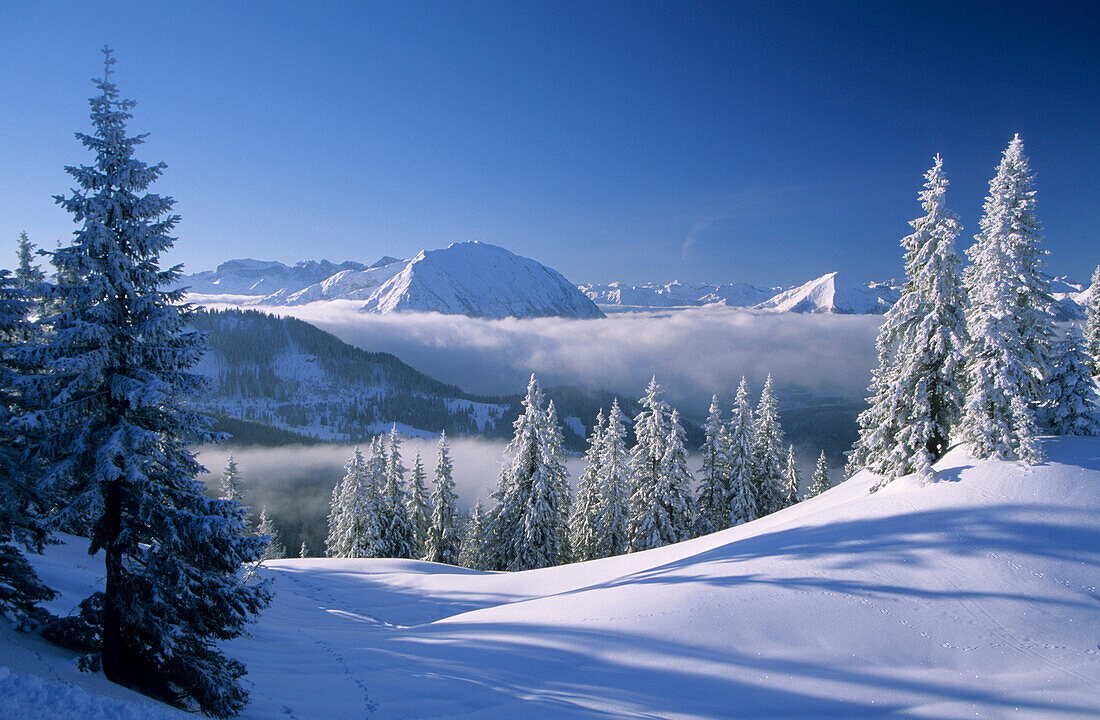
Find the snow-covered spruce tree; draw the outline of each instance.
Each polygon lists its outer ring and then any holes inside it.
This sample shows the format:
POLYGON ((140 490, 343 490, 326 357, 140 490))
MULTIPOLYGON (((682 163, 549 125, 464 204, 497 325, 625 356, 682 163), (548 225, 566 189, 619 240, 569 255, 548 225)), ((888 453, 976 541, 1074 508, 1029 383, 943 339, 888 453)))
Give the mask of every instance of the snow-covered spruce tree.
POLYGON ((415 456, 410 485, 409 502, 407 510, 414 529, 414 545, 415 557, 425 557, 429 531, 432 521, 432 510, 426 486, 426 477, 419 449, 415 456))
POLYGON ((811 485, 807 493, 807 497, 814 497, 821 494, 830 488, 831 484, 826 456, 823 450, 818 458, 811 481, 811 485))
POLYGON ((859 415, 860 435, 852 454, 852 471, 866 467, 883 477, 885 482, 921 468, 930 473, 930 463, 946 453, 952 429, 961 414, 963 366, 968 339, 964 312, 965 298, 960 275, 960 260, 953 244, 961 229, 957 216, 944 204, 948 184, 940 155, 936 156, 919 197, 926 214, 910 222, 915 231, 900 241, 905 251, 906 281, 899 299, 887 312, 877 339, 879 366, 873 373, 868 409, 859 415))
POLYGON ((712 399, 705 428, 705 439, 701 449, 703 461, 700 471, 700 483, 696 506, 695 535, 706 535, 729 527, 729 486, 728 435, 725 431, 716 394, 712 399))
POLYGON ((17 251, 17 258, 18 264, 14 274, 21 288, 37 285, 45 280, 45 274, 33 260, 35 253, 35 247, 28 237, 26 232, 20 232, 17 251))
POLYGON ((783 433, 780 423, 777 400, 774 395, 771 375, 769 374, 765 382, 756 411, 753 428, 753 482, 754 496, 758 513, 761 517, 776 511, 782 507, 783 489, 783 433))
MULTIPOLYGON (((376 482, 370 475, 371 468, 357 447, 345 466, 345 475, 333 490, 332 503, 328 520, 328 535, 326 541, 326 554, 330 557, 374 557, 378 555, 381 538, 380 521, 378 515, 379 500, 376 482)), ((380 441, 376 438, 372 446, 380 455, 380 441)))
POLYGON ((1092 276, 1090 289, 1086 304, 1086 323, 1084 337, 1086 351, 1089 356, 1094 377, 1100 377, 1100 266, 1097 267, 1092 276))
POLYGON ((596 548, 596 558, 609 557, 624 554, 630 550, 629 540, 630 484, 631 472, 628 453, 625 444, 626 432, 622 422, 623 415, 616 397, 607 418, 603 434, 602 453, 600 460, 600 499, 596 524, 598 530, 596 548))
POLYGON ((601 498, 602 457, 604 453, 604 422, 603 411, 601 407, 588 440, 589 446, 585 458, 585 467, 579 480, 576 499, 573 505, 570 526, 570 544, 573 562, 592 560, 597 557, 597 548, 600 532, 598 524, 601 498))
POLYGON ((48 504, 48 494, 38 481, 40 474, 26 459, 27 437, 18 426, 18 419, 29 409, 25 406, 20 379, 28 370, 18 357, 21 344, 25 342, 29 332, 26 317, 28 303, 24 291, 15 288, 8 270, 0 270, 0 614, 21 623, 34 624, 46 618, 46 612, 36 607, 38 603, 51 599, 55 595, 39 578, 19 548, 40 554, 48 534, 40 518, 48 504))
POLYGON ((735 398, 730 426, 728 430, 729 442, 729 485, 728 526, 730 527, 755 520, 758 516, 754 490, 754 479, 755 473, 753 455, 754 440, 752 411, 746 378, 742 377, 735 398))
POLYGON ((1055 435, 1100 436, 1100 400, 1083 345, 1083 339, 1076 327, 1071 327, 1065 338, 1057 346, 1052 370, 1044 387, 1047 398, 1043 406, 1048 425, 1055 435))
POLYGON ((60 523, 79 515, 93 519, 90 552, 104 551, 106 569, 99 660, 108 679, 178 705, 196 704, 205 714, 233 716, 247 704, 248 694, 239 682, 245 666, 219 652, 215 642, 239 636, 247 622, 271 600, 268 586, 245 578, 240 568, 261 558, 265 541, 247 535, 245 511, 239 504, 205 496, 196 475, 202 471, 189 443, 211 439, 210 420, 187 409, 186 399, 206 386, 202 378, 190 372, 204 351, 204 338, 186 328, 191 311, 178 291, 165 291, 179 278, 180 268, 160 269, 159 257, 171 247, 178 217, 170 214, 173 200, 145 191, 163 172, 164 164, 148 165, 133 157, 144 136, 126 136, 132 101, 122 100, 110 76, 113 59, 105 49, 105 72, 90 103, 94 133, 76 135, 95 156, 93 164, 66 168, 79 188, 57 200, 81 225, 71 245, 52 254, 60 275, 80 280, 50 288, 41 361, 51 372, 40 375, 34 392, 43 406, 34 417, 44 434, 37 452, 50 464, 45 479, 63 486, 67 498, 55 517, 60 523))
POLYGON ((487 569, 482 560, 481 551, 485 533, 485 516, 482 504, 478 499, 471 513, 460 547, 458 565, 472 569, 480 570, 487 569))
POLYGON ((566 546, 564 552, 567 559, 570 555, 569 544, 569 520, 571 515, 572 499, 568 470, 565 465, 564 437, 554 401, 552 399, 547 402, 544 445, 546 449, 547 465, 552 481, 552 489, 558 499, 556 504, 559 509, 557 515, 557 533, 565 539, 566 546))
POLYGON ((667 523, 664 519, 655 517, 659 510, 656 499, 657 488, 668 435, 669 407, 660 397, 661 389, 654 376, 639 403, 643 408, 635 418, 634 425, 636 442, 631 454, 632 486, 629 529, 631 549, 636 552, 667 544, 667 539, 662 539, 661 529, 667 530, 667 523))
POLYGON ((489 531, 492 559, 499 570, 523 570, 557 565, 568 561, 568 527, 562 520, 568 508, 568 487, 565 483, 565 472, 560 453, 560 442, 555 441, 556 428, 549 428, 549 411, 543 408, 543 395, 536 379, 532 374, 523 403, 523 410, 514 423, 514 436, 505 451, 499 494, 499 506, 493 517, 489 531))
POLYGON ((233 455, 230 454, 220 482, 221 495, 222 499, 239 503, 243 503, 243 486, 238 467, 233 455))
POLYGON ((404 474, 406 470, 401 461, 400 450, 400 442, 394 426, 390 432, 383 462, 383 482, 380 505, 381 546, 378 556, 390 558, 413 558, 415 550, 415 532, 407 510, 408 497, 404 487, 404 474))
POLYGON ((1038 247, 1039 225, 1034 213, 1035 193, 1028 164, 1018 134, 1006 149, 990 188, 975 244, 966 251, 972 262, 963 275, 970 303, 966 324, 971 340, 967 353, 967 391, 959 432, 977 458, 1006 458, 1012 455, 1029 464, 1042 461, 1034 410, 1043 399, 1040 383, 1047 374, 1053 325, 1049 309, 1052 303, 1049 285, 1041 272, 1041 251, 1038 247))
POLYGON ((669 436, 665 446, 656 498, 658 502, 663 508, 661 515, 667 518, 670 529, 669 542, 678 542, 692 537, 693 504, 691 492, 692 475, 687 463, 687 453, 685 445, 685 434, 678 410, 673 409, 669 419, 669 436))
POLYGON ((788 450, 786 469, 784 476, 784 488, 783 507, 789 507, 799 502, 799 491, 801 480, 797 466, 793 446, 791 443, 788 450))
POLYGON ((258 535, 267 539, 267 544, 262 557, 263 560, 280 559, 286 557, 285 548, 282 542, 276 526, 274 522, 268 514, 266 506, 262 506, 257 525, 258 535))
POLYGON ((432 511, 424 559, 433 562, 451 564, 458 564, 462 538, 458 531, 458 513, 452 462, 445 432, 441 432, 438 446, 438 456, 434 479, 435 487, 432 497, 432 511))
POLYGON ((301 543, 299 553, 299 558, 303 559, 308 557, 308 551, 307 544, 304 539, 301 543))

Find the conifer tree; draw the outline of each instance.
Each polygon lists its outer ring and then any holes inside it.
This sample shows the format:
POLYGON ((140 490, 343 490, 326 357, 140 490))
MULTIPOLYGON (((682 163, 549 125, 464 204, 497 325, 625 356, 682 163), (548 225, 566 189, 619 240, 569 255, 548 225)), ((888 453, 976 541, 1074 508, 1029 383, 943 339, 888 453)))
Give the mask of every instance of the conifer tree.
POLYGON ((623 415, 616 397, 606 420, 600 464, 600 499, 596 524, 598 528, 596 554, 598 558, 621 555, 629 551, 630 480, 631 476, 629 457, 625 443, 626 433, 622 421, 623 415))
POLYGON ((415 537, 413 525, 407 510, 408 498, 404 486, 404 474, 406 470, 401 461, 399 440, 394 426, 389 435, 388 447, 383 459, 383 483, 380 507, 381 545, 378 557, 399 558, 413 558, 415 549, 415 537))
POLYGON ((729 485, 728 435, 724 430, 718 399, 716 394, 712 399, 705 428, 705 439, 701 449, 703 463, 700 472, 700 484, 696 508, 695 535, 709 534, 728 527, 730 498, 729 485))
POLYGON ((35 249, 25 231, 20 233, 18 243, 17 256, 18 264, 14 274, 21 288, 28 288, 44 281, 46 276, 41 269, 33 260, 35 249))
POLYGON ((308 557, 308 551, 307 544, 304 539, 301 543, 299 554, 299 558, 303 559, 308 557))
POLYGON ((408 513, 414 529, 414 548, 416 557, 421 558, 425 556, 427 551, 428 534, 431 527, 433 510, 429 500, 426 485, 426 477, 419 449, 415 456, 410 485, 410 493, 408 509, 408 513))
POLYGON ((485 534, 485 517, 482 504, 479 499, 473 508, 460 548, 458 564, 463 567, 479 570, 487 569, 482 559, 481 551, 485 534))
POLYGON ((830 488, 831 484, 826 456, 823 450, 818 458, 811 481, 811 485, 807 493, 807 497, 814 497, 821 494, 830 488))
POLYGON ((603 473, 602 463, 604 452, 604 424, 603 411, 601 407, 588 440, 589 446, 585 458, 585 468, 581 475, 578 486, 576 501, 573 506, 570 527, 570 543, 573 561, 578 562, 596 559, 600 530, 598 524, 601 499, 601 480, 603 473))
POLYGON ((243 503, 243 486, 238 467, 233 455, 230 453, 221 480, 221 498, 227 500, 238 503, 243 503))
POLYGON ((759 515, 763 516, 781 509, 783 494, 783 455, 782 451, 783 433, 780 424, 777 401, 774 395, 771 375, 769 374, 765 382, 756 411, 753 428, 753 482, 754 498, 759 515))
POLYGON ((1034 213, 1035 195, 1028 163, 1018 134, 1007 148, 991 185, 975 244, 967 252, 973 264, 963 274, 970 303, 966 322, 972 345, 968 348, 967 393, 959 432, 977 458, 1006 458, 1012 455, 1029 464, 1042 461, 1034 410, 1043 398, 1039 384, 1048 372, 1049 345, 1053 334, 1050 287, 1041 272, 1041 251, 1038 247, 1039 225, 1034 213))
POLYGON ((957 216, 944 205, 948 182, 942 170, 942 159, 937 154, 932 168, 925 174, 926 182, 920 197, 926 215, 910 222, 915 231, 901 240, 905 253, 907 279, 900 298, 887 312, 877 340, 879 367, 873 374, 868 408, 860 416, 860 437, 852 453, 851 470, 867 467, 888 481, 921 468, 930 468, 930 463, 943 455, 949 445, 951 429, 960 417, 963 396, 961 383, 967 338, 964 312, 965 300, 954 241, 961 229, 957 216))
POLYGON ((749 392, 746 379, 742 377, 735 399, 729 432, 729 482, 730 494, 728 510, 729 518, 727 526, 731 527, 754 520, 758 517, 754 488, 755 467, 753 456, 754 439, 752 410, 749 398, 749 392))
POLYGON ((668 406, 660 397, 661 389, 654 376, 639 403, 643 408, 634 421, 636 443, 632 451, 631 461, 633 480, 633 489, 630 504, 630 521, 629 528, 631 549, 637 551, 649 549, 666 543, 661 540, 659 529, 665 525, 654 517, 658 510, 656 496, 662 462, 668 437, 668 406))
POLYGON ((666 510, 661 514, 668 518, 670 530, 668 543, 677 542, 688 539, 692 536, 693 502, 691 492, 692 475, 687 464, 687 453, 685 445, 685 434, 678 410, 672 409, 669 421, 669 435, 662 460, 657 498, 666 510))
POLYGON ((799 502, 799 491, 801 480, 797 467, 795 456, 793 448, 793 444, 790 444, 788 451, 786 470, 784 476, 784 486, 783 507, 789 507, 799 502))
POLYGON ((1097 394, 1097 386, 1091 375, 1083 345, 1083 340, 1076 328, 1072 327, 1065 337, 1058 345, 1051 374, 1044 386, 1047 396, 1044 407, 1048 423, 1052 432, 1058 435, 1100 436, 1100 399, 1097 394))
POLYGON ((458 513, 454 482, 452 478, 453 468, 445 432, 440 435, 438 447, 438 457, 435 475, 435 488, 432 498, 432 513, 424 559, 433 562, 452 564, 458 564, 462 538, 458 531, 458 513))
POLYGON ((564 539, 565 545, 563 563, 568 561, 571 552, 568 546, 569 540, 569 523, 572 505, 572 497, 569 481, 569 476, 565 464, 564 437, 554 401, 550 399, 547 404, 544 428, 546 461, 551 490, 555 497, 555 504, 558 510, 555 516, 556 525, 555 533, 564 539))
POLYGON ((107 679, 179 705, 195 704, 204 713, 227 717, 242 710, 249 695, 239 682, 244 666, 222 655, 215 642, 235 637, 270 598, 269 587, 245 578, 237 570, 263 555, 264 540, 247 536, 244 510, 237 503, 207 497, 195 476, 202 471, 189 443, 211 439, 210 420, 188 409, 187 398, 203 389, 205 382, 191 371, 204 350, 203 338, 186 328, 192 308, 183 304, 181 292, 162 290, 175 284, 181 268, 160 269, 159 258, 175 242, 170 234, 177 222, 171 199, 145 191, 162 173, 164 164, 148 165, 133 156, 144 137, 126 135, 132 101, 122 100, 110 76, 113 59, 105 49, 105 71, 90 102, 94 133, 76 136, 96 156, 92 164, 66 168, 78 186, 71 195, 56 198, 81 226, 70 245, 52 254, 60 274, 79 281, 49 288, 45 339, 39 365, 51 370, 38 376, 33 392, 42 407, 34 418, 43 432, 37 455, 49 464, 44 478, 66 493, 57 518, 91 517, 91 552, 103 549, 106 565, 99 660, 107 679))
MULTIPOLYGON (((381 541, 381 532, 378 491, 369 466, 358 447, 345 465, 345 475, 333 490, 332 503, 328 520, 328 534, 326 542, 326 554, 330 557, 345 557, 358 558, 379 556, 381 541)), ((380 453, 377 437, 371 446, 380 453)))
POLYGON ((259 518, 258 527, 258 535, 268 539, 266 547, 262 557, 263 560, 280 559, 285 558, 285 550, 276 526, 274 522, 267 513, 266 506, 262 506, 259 518))
POLYGON ((1100 378, 1100 266, 1097 267, 1092 276, 1090 289, 1086 304, 1086 323, 1084 337, 1085 347, 1094 376, 1100 378))

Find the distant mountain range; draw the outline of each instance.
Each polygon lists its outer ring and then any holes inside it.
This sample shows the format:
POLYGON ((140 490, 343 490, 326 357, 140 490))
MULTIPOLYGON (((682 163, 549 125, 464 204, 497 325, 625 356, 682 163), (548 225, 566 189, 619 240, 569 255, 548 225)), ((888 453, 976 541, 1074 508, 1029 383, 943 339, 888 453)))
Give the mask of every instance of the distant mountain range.
MULTIPOLYGON (((243 306, 284 306, 336 300, 362 302, 361 310, 372 313, 433 312, 485 318, 532 317, 600 318, 602 311, 703 306, 714 304, 771 312, 851 314, 882 314, 901 296, 898 282, 862 282, 835 271, 795 287, 766 287, 743 283, 717 284, 672 282, 631 285, 617 282, 574 286, 554 269, 487 243, 455 243, 443 249, 422 251, 410 260, 386 256, 370 265, 349 261, 338 265, 324 260, 301 262, 291 266, 276 262, 245 259, 226 261, 215 270, 196 273, 181 280, 200 304, 213 296, 243 306)), ((1083 302, 1089 290, 1062 277, 1052 280, 1059 321, 1083 318, 1083 302)))

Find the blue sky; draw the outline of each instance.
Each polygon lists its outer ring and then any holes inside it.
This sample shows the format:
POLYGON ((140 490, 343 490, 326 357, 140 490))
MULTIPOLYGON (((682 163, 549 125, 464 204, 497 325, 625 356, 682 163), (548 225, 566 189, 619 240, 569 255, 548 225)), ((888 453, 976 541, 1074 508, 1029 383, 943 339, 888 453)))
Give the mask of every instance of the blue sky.
POLYGON ((933 154, 941 152, 952 186, 948 199, 966 227, 959 245, 970 245, 989 178, 1012 133, 1021 132, 1035 171, 1051 272, 1085 279, 1100 260, 1100 50, 1100 10, 1092 2, 1058 6, 1003 3, 680 3, 128 3, 9 2, 0 3, 0 257, 10 257, 20 229, 47 247, 72 232, 72 221, 50 198, 70 187, 62 165, 87 161, 72 132, 88 129, 87 101, 104 42, 116 49, 119 88, 138 103, 131 129, 152 134, 140 157, 170 166, 156 189, 176 197, 183 220, 170 259, 198 271, 230 258, 366 260, 474 239, 494 243, 554 266, 575 282, 673 280, 796 283, 838 268, 864 280, 901 274, 900 238, 920 211, 916 196, 933 154))

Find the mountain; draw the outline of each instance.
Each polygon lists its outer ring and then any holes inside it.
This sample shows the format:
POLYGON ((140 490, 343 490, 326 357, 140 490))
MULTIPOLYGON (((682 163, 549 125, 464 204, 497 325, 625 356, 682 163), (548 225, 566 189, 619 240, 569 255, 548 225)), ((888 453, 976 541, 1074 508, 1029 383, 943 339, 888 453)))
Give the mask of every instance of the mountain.
POLYGON ((293 292, 319 282, 339 272, 349 270, 362 270, 367 267, 359 263, 348 261, 337 265, 326 260, 316 261, 303 261, 290 266, 278 262, 247 259, 238 259, 225 262, 212 271, 205 271, 182 277, 179 282, 180 286, 187 287, 191 293, 212 294, 266 295, 280 290, 293 292))
MULTIPOLYGON (((578 719, 617 718, 1011 718, 1015 719, 1095 718, 1100 702, 1100 616, 1097 612, 1097 579, 1100 575, 1100 439, 1056 438, 1043 441, 1048 461, 1033 467, 997 460, 975 461, 959 448, 935 465, 940 481, 923 487, 907 476, 872 494, 877 478, 865 472, 813 499, 751 523, 676 545, 602 560, 518 573, 485 573, 412 560, 291 559, 266 562, 259 572, 275 579, 276 598, 247 636, 227 644, 228 653, 246 663, 252 701, 241 718, 426 717, 578 719)), ((75 668, 71 655, 4 626, 0 630, 0 717, 185 717, 151 712, 151 702, 75 668)), ((86 540, 69 538, 32 559, 41 577, 63 592, 50 608, 65 613, 102 583, 102 556, 88 557, 86 540)))
POLYGON ((887 284, 863 284, 837 272, 832 272, 797 287, 781 292, 770 299, 755 306, 756 309, 778 312, 856 314, 878 314, 886 312, 899 296, 898 289, 887 284))
POLYGON ((685 283, 675 281, 664 285, 653 283, 637 286, 613 282, 605 285, 593 284, 581 285, 580 290, 596 303, 602 305, 649 307, 697 306, 714 303, 719 303, 734 307, 746 307, 755 305, 773 296, 779 288, 767 289, 744 283, 723 284, 685 283))

